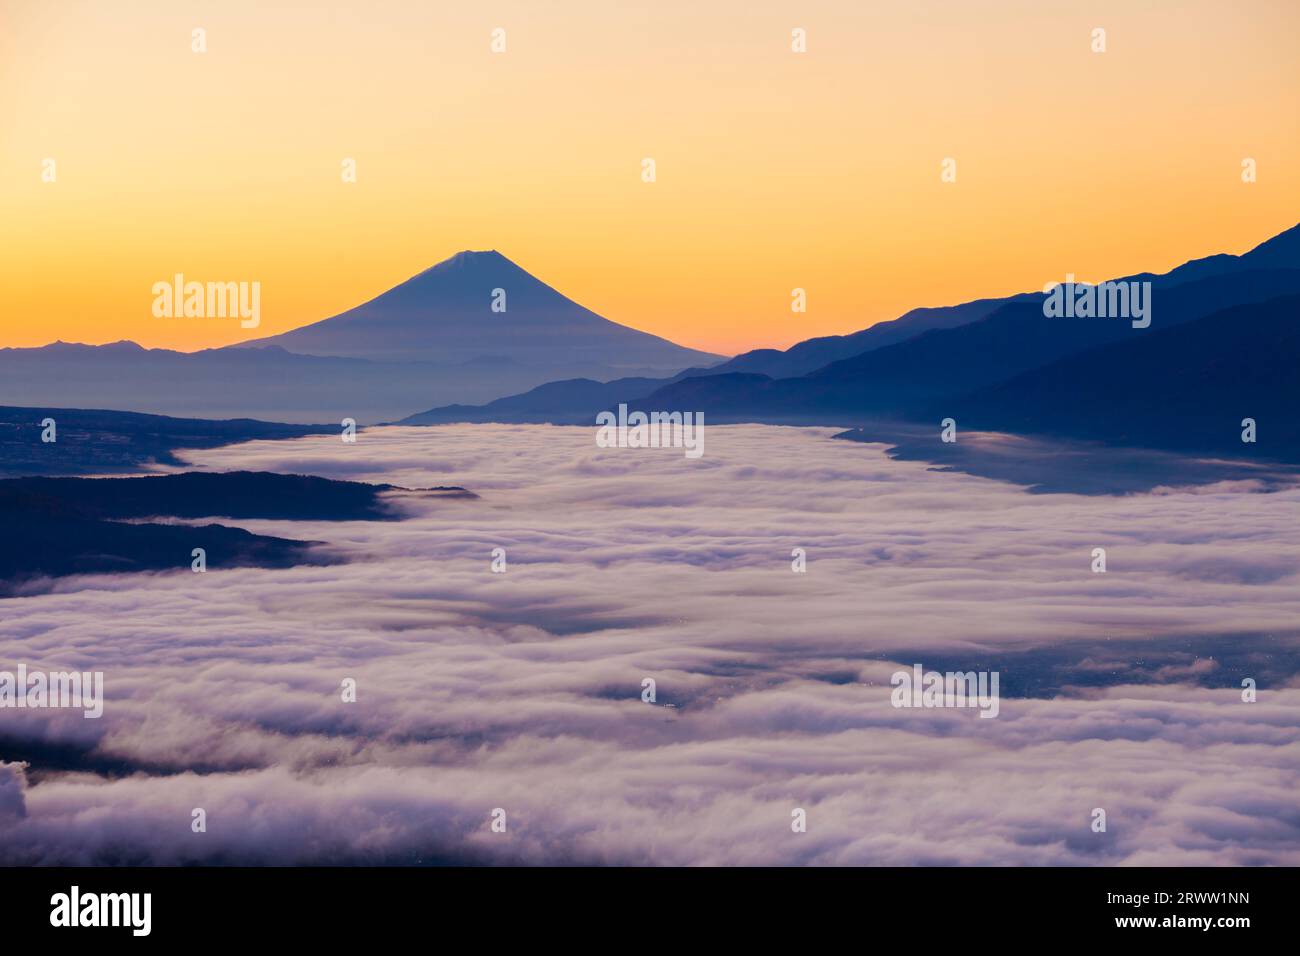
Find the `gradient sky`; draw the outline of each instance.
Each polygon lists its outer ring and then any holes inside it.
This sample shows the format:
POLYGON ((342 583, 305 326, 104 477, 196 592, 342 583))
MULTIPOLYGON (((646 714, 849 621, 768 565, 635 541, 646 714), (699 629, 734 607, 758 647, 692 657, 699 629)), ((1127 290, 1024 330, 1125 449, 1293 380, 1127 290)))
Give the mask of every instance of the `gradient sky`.
POLYGON ((1062 2, 1035 0, 851 2, 675 2, 325 2, 0 0, 0 346, 129 340, 188 350, 273 334, 346 310, 459 250, 495 248, 575 300, 609 318, 696 347, 726 353, 859 329, 916 307, 1031 289, 1069 273, 1096 279, 1249 248, 1300 220, 1300 7, 1294 0, 1062 2), (262 328, 242 331, 235 320, 153 318, 151 285, 182 271, 189 279, 260 281, 262 328), (807 288, 808 313, 790 313, 790 289, 807 288), (808 53, 790 52, 793 27, 808 30, 808 53), (1258 160, 1258 183, 1241 183, 1242 158, 1258 160), (358 183, 341 182, 342 158, 357 159, 358 183), (641 182, 641 158, 656 158, 658 182, 641 182), (489 51, 492 28, 507 29, 507 52, 489 51), (1092 28, 1106 28, 1107 53, 1090 52, 1092 28), (957 183, 939 181, 944 157, 957 159, 957 183), (208 53, 191 52, 192 28, 206 29, 208 53), (57 160, 57 182, 41 182, 42 159, 57 160))

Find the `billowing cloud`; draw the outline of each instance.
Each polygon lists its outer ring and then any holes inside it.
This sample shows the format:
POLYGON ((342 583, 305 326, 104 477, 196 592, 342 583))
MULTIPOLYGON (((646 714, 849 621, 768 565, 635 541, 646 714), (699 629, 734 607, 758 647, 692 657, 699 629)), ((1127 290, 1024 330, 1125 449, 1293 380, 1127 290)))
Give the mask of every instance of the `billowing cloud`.
POLYGON ((100 721, 65 712, 0 710, 0 829, 0 862, 494 862, 924 864, 1300 864, 1298 648, 1300 529, 1292 520, 1300 490, 1261 494, 1239 486, 1116 497, 1028 494, 1015 486, 888 459, 880 446, 830 441, 830 430, 709 425, 705 457, 692 461, 673 449, 597 449, 593 430, 530 425, 366 430, 354 445, 324 438, 195 452, 196 466, 292 471, 421 487, 456 483, 479 493, 477 501, 402 499, 403 523, 243 521, 251 531, 329 542, 347 565, 64 579, 50 593, 2 602, 0 665, 105 671, 108 703, 100 721), (937 669, 1000 671, 1001 713, 891 707, 890 674, 918 662, 937 669), (507 810, 506 833, 488 828, 493 808, 507 810), (806 549, 807 573, 791 572, 792 549, 806 549), (1107 549, 1107 573, 1091 572, 1095 547, 1107 549), (206 810, 207 833, 191 832, 192 809, 206 810), (507 572, 491 572, 492 549, 505 548, 507 572), (793 809, 807 811, 807 833, 791 832, 793 809), (1244 677, 1259 683, 1257 702, 1242 702, 1244 677), (1107 832, 1092 832, 1093 809, 1107 810, 1107 832), (656 681, 656 703, 641 702, 643 679, 656 681), (356 680, 357 702, 342 701, 343 679, 356 680))

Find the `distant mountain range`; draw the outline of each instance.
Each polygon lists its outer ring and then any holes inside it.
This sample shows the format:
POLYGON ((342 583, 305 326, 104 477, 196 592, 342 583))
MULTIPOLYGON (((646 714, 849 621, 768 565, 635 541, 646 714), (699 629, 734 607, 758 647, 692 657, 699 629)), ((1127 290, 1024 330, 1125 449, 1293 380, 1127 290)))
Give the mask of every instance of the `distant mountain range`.
MULTIPOLYGON (((914 309, 897 319, 879 323, 849 335, 822 337, 805 340, 784 351, 763 349, 743 353, 710 369, 710 374, 751 373, 781 378, 805 375, 833 362, 902 342, 932 330, 949 329, 981 320, 1006 305, 1015 302, 1041 302, 1041 293, 1025 293, 1001 298, 987 298, 948 307, 914 309)), ((1148 273, 1126 277, 1122 280, 1151 280, 1167 286, 1242 270, 1243 264, 1250 269, 1295 268, 1297 263, 1294 229, 1265 243, 1243 256, 1222 254, 1191 261, 1161 276, 1148 273)))
POLYGON ((460 421, 594 421, 594 414, 623 402, 643 410, 703 411, 707 421, 768 421, 856 425, 873 416, 932 421, 951 416, 967 426, 1155 447, 1300 461, 1300 435, 1294 426, 1300 353, 1294 331, 1300 319, 1300 229, 1297 225, 1241 256, 1217 255, 1187 263, 1163 275, 1144 273, 1114 281, 1151 282, 1152 322, 1146 329, 1123 318, 1045 316, 1043 293, 1028 293, 937 309, 923 309, 848 336, 812 339, 786 350, 749 352, 709 369, 692 369, 650 387, 643 380, 561 381, 477 407, 441 407, 406 418, 402 425, 460 421), (1244 416, 1261 420, 1258 443, 1242 444, 1239 423, 1244 416))
POLYGON ((142 349, 132 343, 0 350, 0 400, 26 405, 138 408, 205 417, 251 415, 291 422, 395 421, 409 426, 464 421, 592 423, 596 414, 624 404, 647 411, 701 411, 710 422, 745 421, 817 423, 856 427, 881 418, 928 423, 952 416, 962 427, 1300 462, 1300 437, 1295 422, 1300 235, 1297 225, 1240 256, 1220 255, 1194 260, 1162 275, 1144 273, 1112 281, 1151 283, 1151 324, 1142 329, 1124 318, 1048 317, 1042 291, 919 310, 849 335, 814 338, 783 351, 756 350, 725 361, 607 321, 545 285, 496 252, 461 253, 355 309, 283 335, 194 354, 142 349), (1240 443, 1240 419, 1257 419, 1258 443, 1240 443))
POLYGON ((713 411, 715 417, 813 415, 910 414, 944 407, 937 400, 960 397, 1069 355, 1112 343, 1133 343, 1168 328, 1238 304, 1259 302, 1300 291, 1300 269, 1247 271, 1172 285, 1153 283, 1154 319, 1150 329, 1134 329, 1126 319, 1044 317, 1041 295, 1010 301, 983 319, 951 329, 928 331, 908 340, 834 362, 804 376, 775 379, 765 376, 736 374, 687 377, 650 393, 642 403, 647 407, 713 411))
POLYGON ((961 398, 960 416, 971 427, 1092 439, 1126 445, 1300 461, 1300 294, 1219 310, 1196 320, 1161 329, 1133 341, 1112 344, 1057 360, 961 398), (1241 442, 1242 421, 1255 419, 1258 440, 1252 445, 1241 442))
POLYGON ((194 417, 252 417, 292 422, 337 422, 349 416, 364 424, 399 417, 433 402, 482 402, 563 377, 614 378, 624 376, 668 377, 688 367, 715 364, 723 357, 681 347, 661 338, 606 320, 552 289, 497 252, 462 252, 356 308, 282 335, 195 353, 143 348, 130 341, 98 346, 58 343, 35 349, 0 349, 0 405, 109 408, 194 417))
POLYGON ((457 404, 438 408, 407 417, 396 423, 403 425, 426 425, 463 422, 492 422, 574 424, 591 422, 596 410, 614 408, 621 402, 629 402, 691 374, 687 372, 668 380, 643 377, 631 377, 602 382, 584 378, 569 379, 545 384, 519 395, 507 396, 479 406, 457 404))

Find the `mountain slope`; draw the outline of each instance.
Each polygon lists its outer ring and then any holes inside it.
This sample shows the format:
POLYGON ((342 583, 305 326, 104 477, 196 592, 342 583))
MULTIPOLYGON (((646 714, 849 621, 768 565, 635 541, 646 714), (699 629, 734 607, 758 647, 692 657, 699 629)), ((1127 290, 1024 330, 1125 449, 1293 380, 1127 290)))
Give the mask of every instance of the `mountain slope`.
POLYGON ((0 405, 117 408, 137 412, 194 417, 248 417, 290 422, 340 422, 345 416, 364 424, 398 419, 436 404, 485 402, 558 380, 581 377, 595 380, 640 377, 666 380, 685 368, 715 363, 718 358, 609 321, 576 304, 496 253, 461 253, 349 312, 272 338, 193 353, 143 348, 129 341, 100 346, 57 343, 41 348, 0 349, 0 405), (490 311, 495 288, 504 290, 506 312, 490 311))
POLYGON ((557 423, 587 423, 591 418, 593 409, 614 409, 621 402, 626 402, 660 387, 667 380, 641 377, 631 377, 605 382, 582 378, 547 383, 520 395, 509 396, 478 406, 460 404, 440 407, 410 416, 395 423, 399 425, 428 425, 446 423, 483 422, 514 423, 544 422, 557 423))
POLYGON ((1027 294, 995 299, 982 299, 953 306, 916 308, 896 319, 885 321, 856 332, 845 335, 819 337, 802 341, 785 350, 761 349, 741 354, 708 370, 706 374, 750 373, 777 378, 804 375, 832 362, 907 340, 930 330, 952 328, 979 320, 1008 302, 1032 295, 1027 294))
POLYGON ((921 398, 961 393, 992 384, 1073 353, 1115 342, 1132 341, 1233 305, 1262 301, 1287 293, 1300 292, 1300 268, 1221 275, 1154 291, 1152 327, 1136 330, 1127 319, 1084 317, 1045 318, 1040 301, 1016 302, 1003 307, 987 319, 955 329, 928 333, 914 340, 826 366, 806 378, 811 386, 801 391, 827 407, 865 409, 909 409, 921 398))
MULTIPOLYGON (((1023 293, 1006 297, 982 299, 951 306, 916 308, 896 319, 881 322, 851 334, 819 337, 802 341, 785 350, 759 349, 741 354, 708 370, 708 374, 751 373, 777 378, 796 377, 810 373, 828 364, 901 342, 935 329, 951 329, 983 319, 1008 303, 1038 299, 1039 293, 1023 293)), ((1242 255, 1220 254, 1189 261, 1162 275, 1143 273, 1122 279, 1149 280, 1158 285, 1169 286, 1235 272, 1263 269, 1300 267, 1300 229, 1300 225, 1270 239, 1242 255)))
POLYGON ((276 345, 296 354, 358 358, 383 361, 495 362, 534 366, 591 362, 615 368, 660 368, 674 373, 688 366, 716 363, 721 357, 678 346, 664 339, 614 323, 581 306, 539 280, 496 251, 476 252, 463 251, 352 310, 289 332, 232 347, 276 345), (494 302, 504 304, 504 311, 493 311, 494 302))
MULTIPOLYGON (((861 414, 915 414, 931 400, 987 386, 1063 356, 1147 333, 1120 319, 1048 319, 1042 314, 1043 293, 1025 293, 1001 299, 986 299, 949 307, 913 310, 902 317, 849 335, 808 339, 783 352, 765 349, 745 353, 709 369, 692 368, 636 397, 621 385, 600 390, 597 383, 558 382, 482 406, 442 407, 408 418, 407 424, 430 424, 442 421, 580 421, 623 400, 645 409, 691 409, 704 411, 715 419, 844 423, 861 414)), ((1154 329, 1195 319, 1221 308, 1300 291, 1300 229, 1298 225, 1240 255, 1220 254, 1189 261, 1161 275, 1143 273, 1114 280, 1150 282, 1154 298, 1154 329)))
POLYGON ((1300 294, 1226 309, 1133 341, 1117 343, 1065 358, 951 402, 949 411, 963 427, 1099 440, 1110 443, 1300 462, 1300 294), (1256 419, 1258 440, 1252 444, 1241 442, 1243 418, 1256 419))
POLYGON ((1152 282, 1152 327, 1135 330, 1128 320, 1112 318, 1048 318, 1043 314, 1042 293, 1012 298, 981 319, 952 328, 929 331, 908 340, 837 361, 800 377, 774 378, 760 375, 742 378, 726 374, 702 374, 661 388, 637 403, 644 409, 693 409, 723 419, 787 420, 820 418, 837 422, 862 414, 910 415, 932 407, 937 398, 960 395, 990 386, 1066 356, 1115 342, 1130 340, 1222 309, 1300 292, 1300 227, 1294 227, 1241 256, 1215 256, 1188 263, 1163 276, 1139 275, 1132 279, 1152 282))

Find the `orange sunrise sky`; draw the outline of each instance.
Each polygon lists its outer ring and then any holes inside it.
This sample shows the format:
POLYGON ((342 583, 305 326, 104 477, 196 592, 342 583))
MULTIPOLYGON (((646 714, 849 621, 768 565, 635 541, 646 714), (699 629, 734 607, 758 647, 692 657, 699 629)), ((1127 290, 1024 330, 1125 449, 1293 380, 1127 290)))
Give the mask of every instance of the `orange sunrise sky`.
POLYGON ((1066 2, 1058 0, 846 2, 504 2, 120 2, 0 0, 0 347, 120 340, 189 351, 274 334, 344 311, 462 249, 495 249, 601 316, 699 348, 727 354, 860 329, 917 307, 1034 289, 1071 272, 1086 280, 1167 268, 1215 252, 1239 253, 1300 221, 1300 5, 1295 0, 1066 2), (234 320, 153 318, 151 286, 180 272, 188 279, 261 282, 262 327, 245 331, 234 320), (792 288, 807 289, 807 313, 790 312, 792 288), (791 51, 792 29, 807 30, 807 53, 791 51), (1258 182, 1242 182, 1242 159, 1257 161, 1258 182), (192 29, 206 30, 207 53, 191 51, 192 29), (641 181, 642 158, 656 160, 657 182, 641 181), (941 162, 956 159, 957 182, 941 182, 941 162), (356 159, 357 183, 342 182, 343 159, 356 159), (506 29, 506 52, 489 49, 495 27, 506 29), (1095 27, 1106 29, 1106 52, 1091 51, 1095 27), (43 160, 55 159, 56 181, 42 181, 43 160))

